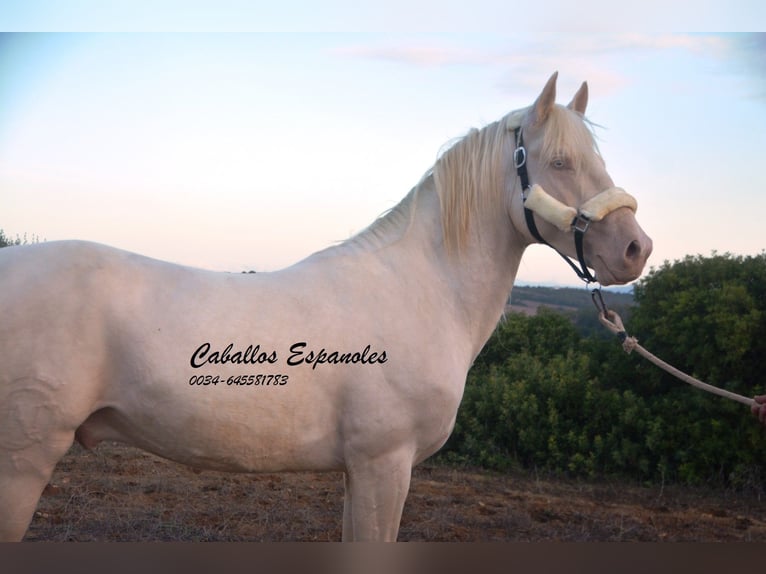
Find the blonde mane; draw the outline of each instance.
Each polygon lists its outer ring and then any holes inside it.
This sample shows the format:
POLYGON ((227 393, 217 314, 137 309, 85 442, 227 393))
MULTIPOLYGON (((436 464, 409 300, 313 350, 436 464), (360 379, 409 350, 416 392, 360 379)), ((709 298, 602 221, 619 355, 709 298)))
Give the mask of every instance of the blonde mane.
MULTIPOLYGON (((515 111, 481 129, 473 129, 444 152, 429 173, 433 175, 442 210, 442 225, 447 251, 459 251, 466 243, 471 223, 480 214, 487 213, 502 207, 501 201, 509 177, 516 177, 511 155, 515 146, 512 133, 521 123, 529 108, 515 111)), ((589 152, 597 149, 590 123, 579 114, 563 106, 555 105, 546 120, 541 152, 541 161, 544 166, 556 157, 566 156, 577 168, 589 152)))
POLYGON ((401 238, 413 220, 415 200, 420 186, 416 186, 396 205, 382 214, 367 227, 342 243, 341 245, 349 247, 377 247, 390 244, 401 238))
POLYGON ((442 223, 445 245, 449 252, 460 249, 466 243, 471 222, 477 215, 491 208, 501 196, 507 177, 508 162, 511 152, 511 143, 505 118, 478 129, 473 129, 465 136, 445 151, 433 167, 434 181, 441 205, 442 223))

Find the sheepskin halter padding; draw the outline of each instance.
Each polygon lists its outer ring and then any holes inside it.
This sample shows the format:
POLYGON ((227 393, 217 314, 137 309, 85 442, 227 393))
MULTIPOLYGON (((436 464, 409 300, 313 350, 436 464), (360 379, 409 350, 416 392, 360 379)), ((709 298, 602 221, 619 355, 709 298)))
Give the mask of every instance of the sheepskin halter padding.
POLYGON ((538 184, 533 184, 526 193, 524 205, 544 220, 552 224, 562 231, 570 231, 579 216, 591 222, 596 222, 601 220, 613 211, 626 206, 635 213, 637 209, 637 200, 621 188, 617 187, 608 188, 584 203, 578 210, 563 203, 550 195, 538 184))
POLYGON ((581 206, 580 211, 581 216, 585 217, 591 221, 599 221, 611 212, 623 207, 626 207, 635 213, 637 210, 637 202, 635 198, 629 194, 624 189, 617 187, 611 187, 598 194, 581 206))

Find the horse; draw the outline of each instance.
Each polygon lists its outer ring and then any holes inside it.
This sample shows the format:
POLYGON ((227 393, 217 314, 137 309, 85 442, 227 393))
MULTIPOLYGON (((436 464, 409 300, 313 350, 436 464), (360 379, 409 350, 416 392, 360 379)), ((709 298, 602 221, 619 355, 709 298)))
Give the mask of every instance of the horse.
POLYGON ((236 472, 341 471, 345 482, 342 541, 395 541, 414 466, 441 449, 453 430, 469 368, 501 319, 525 248, 543 241, 568 259, 577 257, 590 277, 591 268, 602 285, 627 283, 640 276, 653 245, 636 221, 634 197, 614 186, 585 115, 589 89, 584 81, 567 107, 556 103, 556 72, 530 107, 512 112, 481 129, 473 129, 446 149, 402 201, 359 233, 279 271, 251 274, 213 272, 165 262, 95 243, 67 240, 0 249, 0 541, 22 540, 54 467, 76 441, 89 450, 102 441, 122 442, 191 467, 236 472))

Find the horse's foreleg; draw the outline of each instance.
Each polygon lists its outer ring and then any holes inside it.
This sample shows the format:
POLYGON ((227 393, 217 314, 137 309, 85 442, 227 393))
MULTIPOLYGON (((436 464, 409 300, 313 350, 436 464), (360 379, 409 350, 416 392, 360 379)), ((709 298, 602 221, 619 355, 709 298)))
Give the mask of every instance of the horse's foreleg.
POLYGON ((353 541, 353 529, 352 508, 351 491, 348 473, 343 473, 344 483, 344 508, 343 517, 342 540, 344 542, 349 542, 353 541))
POLYGON ((343 536, 343 541, 396 541, 404 504, 409 490, 412 468, 412 457, 407 453, 391 453, 375 459, 356 461, 348 465, 345 477, 345 493, 343 536))
POLYGON ((46 437, 46 442, 33 444, 17 449, 9 449, 6 444, 0 452, 0 542, 21 541, 30 523, 42 492, 48 482, 59 459, 67 452, 73 441, 74 432, 63 432, 55 436, 46 437))

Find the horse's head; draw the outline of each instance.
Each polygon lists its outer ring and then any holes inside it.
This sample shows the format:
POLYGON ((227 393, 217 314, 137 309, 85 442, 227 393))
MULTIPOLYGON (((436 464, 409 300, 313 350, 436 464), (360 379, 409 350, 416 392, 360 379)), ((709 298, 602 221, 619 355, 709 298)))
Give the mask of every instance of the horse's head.
POLYGON ((594 269, 597 280, 604 285, 628 283, 640 275, 652 250, 652 242, 638 224, 635 217, 636 201, 620 188, 616 188, 597 149, 592 133, 583 118, 588 98, 587 84, 583 83, 567 107, 555 104, 557 74, 553 74, 534 104, 522 112, 509 115, 507 119, 508 128, 516 139, 514 161, 523 189, 525 215, 520 215, 520 202, 513 202, 513 220, 525 226, 537 241, 546 242, 561 253, 579 260, 588 277, 586 266, 594 269))

